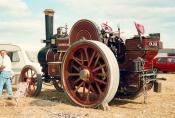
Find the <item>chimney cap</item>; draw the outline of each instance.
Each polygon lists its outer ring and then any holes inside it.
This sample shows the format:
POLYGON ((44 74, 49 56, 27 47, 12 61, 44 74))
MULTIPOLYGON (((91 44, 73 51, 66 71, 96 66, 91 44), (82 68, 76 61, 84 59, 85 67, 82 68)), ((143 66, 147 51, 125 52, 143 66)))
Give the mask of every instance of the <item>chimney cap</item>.
POLYGON ((53 9, 45 9, 44 12, 46 16, 53 16, 55 12, 54 11, 53 9))

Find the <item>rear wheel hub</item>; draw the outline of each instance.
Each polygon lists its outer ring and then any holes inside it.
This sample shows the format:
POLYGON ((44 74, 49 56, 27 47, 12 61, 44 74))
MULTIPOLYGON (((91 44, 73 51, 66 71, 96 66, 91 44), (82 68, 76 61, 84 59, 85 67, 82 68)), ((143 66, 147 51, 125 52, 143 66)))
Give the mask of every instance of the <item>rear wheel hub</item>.
POLYGON ((80 78, 85 81, 88 81, 90 77, 90 73, 88 69, 84 69, 80 71, 80 78))

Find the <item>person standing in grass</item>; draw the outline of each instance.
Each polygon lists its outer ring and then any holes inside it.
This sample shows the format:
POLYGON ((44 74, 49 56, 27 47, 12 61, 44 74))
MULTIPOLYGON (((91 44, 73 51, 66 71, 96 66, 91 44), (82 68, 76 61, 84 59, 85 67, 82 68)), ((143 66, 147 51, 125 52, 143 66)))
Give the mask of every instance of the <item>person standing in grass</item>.
POLYGON ((11 62, 10 58, 7 54, 6 50, 1 50, 0 53, 0 97, 2 96, 3 90, 4 85, 5 85, 8 98, 11 99, 13 95, 11 84, 11 79, 10 79, 12 75, 11 62))

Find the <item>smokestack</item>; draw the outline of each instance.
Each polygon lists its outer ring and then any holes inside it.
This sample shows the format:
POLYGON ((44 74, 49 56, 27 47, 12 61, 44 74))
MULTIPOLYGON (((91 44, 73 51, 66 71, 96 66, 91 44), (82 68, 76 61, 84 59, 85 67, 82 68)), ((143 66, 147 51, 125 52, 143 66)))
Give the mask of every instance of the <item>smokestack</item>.
POLYGON ((51 9, 45 9, 44 14, 45 12, 45 25, 46 31, 45 29, 46 33, 46 45, 50 44, 51 37, 53 36, 53 19, 54 11, 51 9))

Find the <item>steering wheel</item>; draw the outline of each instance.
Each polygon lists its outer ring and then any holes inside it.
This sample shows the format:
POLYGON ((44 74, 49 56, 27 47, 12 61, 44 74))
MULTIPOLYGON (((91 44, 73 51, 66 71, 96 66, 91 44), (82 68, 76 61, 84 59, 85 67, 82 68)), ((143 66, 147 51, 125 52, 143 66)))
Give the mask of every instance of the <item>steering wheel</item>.
POLYGON ((106 24, 108 23, 102 23, 101 26, 104 31, 110 33, 108 32, 112 32, 112 28, 108 25, 106 24))

